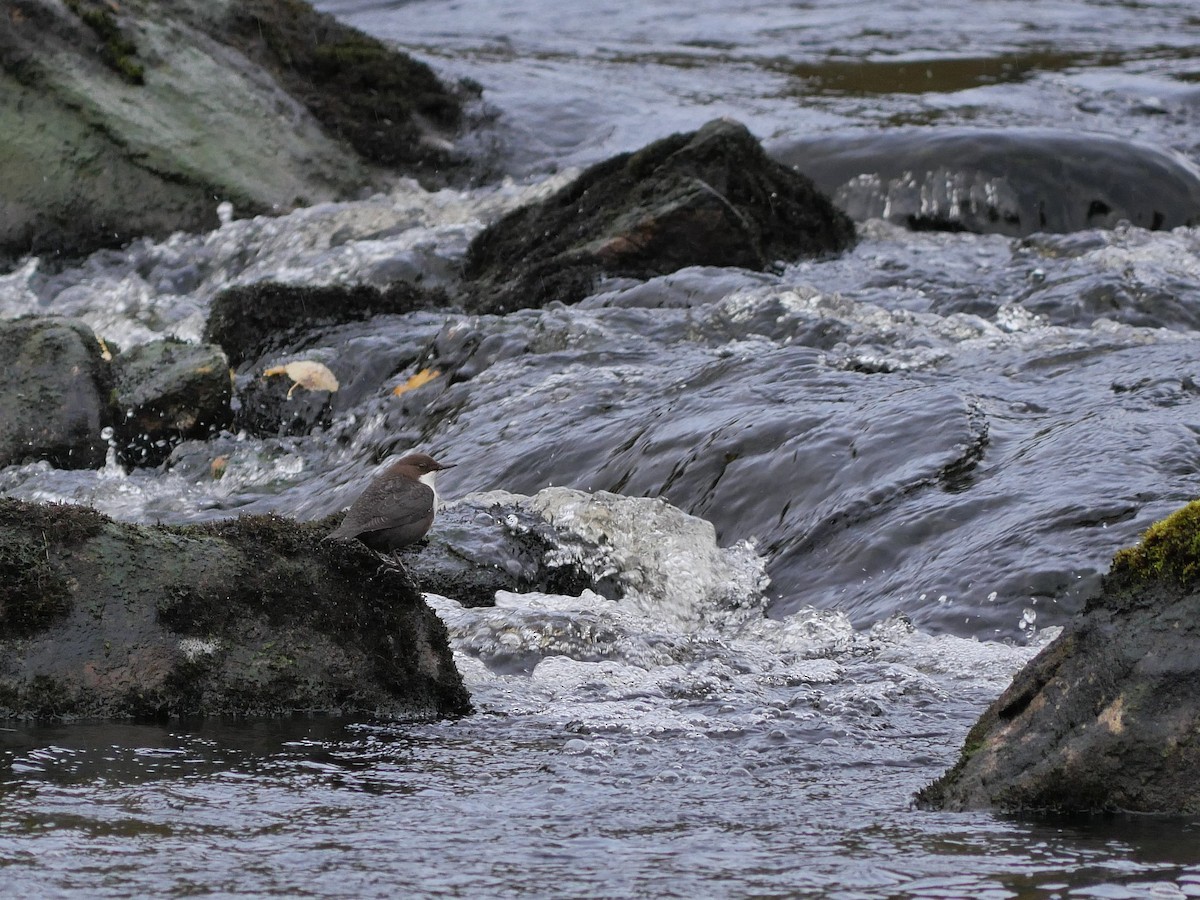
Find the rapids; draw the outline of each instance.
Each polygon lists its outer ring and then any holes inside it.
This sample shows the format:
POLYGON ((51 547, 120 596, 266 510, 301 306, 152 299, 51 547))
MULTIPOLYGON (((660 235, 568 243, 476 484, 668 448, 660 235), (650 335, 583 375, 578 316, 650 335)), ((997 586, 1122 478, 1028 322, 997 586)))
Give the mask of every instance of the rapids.
MULTIPOLYGON (((694 268, 644 283, 612 280, 581 304, 488 317, 425 312, 335 328, 303 352, 341 370, 332 426, 307 438, 231 435, 179 448, 163 469, 65 472, 37 463, 0 470, 0 493, 82 503, 128 521, 193 521, 257 511, 312 518, 346 507, 384 456, 415 446, 458 464, 438 481, 445 500, 494 489, 532 494, 551 486, 659 498, 714 525, 715 541, 672 544, 690 606, 502 593, 495 608, 469 610, 435 596, 478 711, 461 722, 404 724, 301 718, 288 722, 51 725, 0 727, 0 893, 16 895, 475 896, 1179 897, 1200 895, 1194 822, 1042 821, 915 812, 911 794, 951 764, 972 721, 1093 590, 1114 552, 1200 491, 1200 228, 1149 231, 1131 226, 1018 236, 913 231, 873 218, 852 253, 762 273, 694 268), (438 393, 390 394, 424 362, 465 362, 470 377, 438 393), (215 455, 229 457, 220 481, 208 469, 215 455)), ((1200 160, 1199 20, 1187 4, 1110 2, 885 4, 848 0, 812 3, 571 3, 326 0, 318 5, 485 89, 472 145, 506 175, 493 185, 430 192, 407 180, 372 198, 246 221, 226 208, 218 230, 104 252, 57 272, 32 259, 0 278, 0 316, 53 312, 81 317, 109 341, 126 347, 169 334, 199 340, 210 299, 226 285, 259 281, 451 284, 470 238, 505 211, 564 185, 582 166, 725 114, 743 121, 770 147, 827 134, 894 128, 1044 129, 1127 138, 1200 160)), ((611 525, 623 547, 663 544, 660 521, 633 516, 611 525)), ((648 571, 663 563, 628 550, 648 571)))

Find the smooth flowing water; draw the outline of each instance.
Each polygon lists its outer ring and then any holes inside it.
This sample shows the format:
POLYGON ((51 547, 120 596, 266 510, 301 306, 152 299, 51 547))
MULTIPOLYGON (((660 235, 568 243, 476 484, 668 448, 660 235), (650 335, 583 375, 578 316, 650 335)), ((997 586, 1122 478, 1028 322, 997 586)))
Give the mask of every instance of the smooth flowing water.
MULTIPOLYGON (((551 485, 660 497, 713 523, 736 564, 772 578, 762 599, 745 587, 679 608, 543 595, 500 595, 496 609, 466 610, 435 596, 478 712, 456 723, 387 723, 303 717, 287 721, 0 726, 0 895, 13 896, 243 895, 247 896, 1200 897, 1200 844, 1194 822, 1112 817, 1044 821, 915 811, 912 793, 950 766, 972 721, 1097 585, 1113 553, 1200 490, 1200 228, 1155 232, 1130 227, 1021 237, 912 231, 879 220, 860 223, 861 243, 839 260, 794 264, 771 274, 695 268, 643 284, 615 280, 582 304, 490 318, 428 312, 334 329, 304 351, 339 373, 332 425, 307 437, 228 436, 179 448, 164 469, 64 472, 39 463, 0 469, 0 493, 86 503, 127 521, 192 521, 266 510, 308 519, 346 506, 384 455, 418 445, 459 464, 438 483, 445 498, 498 489, 531 493, 551 485), (398 399, 388 390, 429 360, 466 361, 470 377, 427 402, 398 399), (209 464, 228 458, 219 482, 209 464)), ((278 219, 232 220, 213 233, 139 242, 54 274, 32 261, 0 278, 0 316, 49 311, 79 316, 120 347, 171 334, 198 340, 211 297, 224 286, 268 278, 305 283, 451 280, 471 237, 503 211, 564 184, 581 166, 726 114, 745 122, 769 147, 830 133, 896 128, 1046 129, 1124 137, 1200 160, 1200 10, 1173 2, 911 3, 570 3, 329 0, 318 5, 428 61, 446 77, 471 77, 486 87, 474 147, 511 176, 497 185, 429 193, 406 181, 370 201, 313 207, 278 219)), ((650 521, 622 524, 630 542, 661 540, 650 521)))

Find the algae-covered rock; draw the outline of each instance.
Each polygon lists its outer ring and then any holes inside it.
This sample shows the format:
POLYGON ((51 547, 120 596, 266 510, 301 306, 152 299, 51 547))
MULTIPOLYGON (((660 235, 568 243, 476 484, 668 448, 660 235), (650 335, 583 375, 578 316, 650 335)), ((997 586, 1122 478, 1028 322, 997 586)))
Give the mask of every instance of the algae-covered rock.
POLYGON ((114 416, 112 376, 101 345, 91 328, 81 321, 57 317, 26 317, 0 322, 0 352, 5 362, 0 368, 0 467, 27 461, 45 460, 62 469, 96 468, 104 464, 108 445, 101 432, 113 423, 114 416))
POLYGON ((309 711, 430 717, 463 714, 470 704, 448 649, 445 628, 403 573, 380 568, 378 557, 355 545, 321 541, 324 529, 272 516, 252 516, 198 526, 150 527, 117 523, 88 508, 0 500, 0 717, 98 717, 223 715, 273 715, 309 711))
POLYGON ((673 135, 632 153, 620 155, 587 169, 580 177, 547 200, 514 211, 481 233, 470 245, 465 274, 473 283, 473 307, 479 312, 505 312, 518 308, 539 307, 554 299, 568 304, 584 298, 601 275, 647 278, 695 265, 735 266, 763 271, 781 261, 840 252, 855 243, 855 225, 804 176, 770 159, 743 124, 719 119, 692 133, 673 135))
POLYGON ((230 201, 238 215, 272 214, 328 200, 353 198, 384 184, 383 165, 439 183, 461 163, 450 147, 462 113, 458 94, 441 83, 429 68, 297 0, 230 2, 124 0, 120 4, 91 0, 12 0, 0 18, 0 250, 0 267, 26 254, 74 256, 99 247, 118 246, 137 236, 216 228, 218 202, 230 201))
POLYGON ((1118 552, 1099 595, 1089 602, 1081 616, 1024 668, 972 729, 956 766, 917 795, 920 805, 954 810, 992 808, 1009 811, 1120 811, 1194 815, 1200 811, 1200 782, 1194 777, 1200 762, 1200 569, 1200 504, 1198 500, 1149 529, 1139 546, 1118 552))
POLYGON ((192 344, 169 339, 137 346, 116 356, 112 363, 116 384, 116 397, 120 411, 117 435, 124 459, 138 465, 157 465, 166 459, 174 445, 183 440, 204 438, 232 424, 231 398, 232 390, 228 360, 218 346, 192 344))

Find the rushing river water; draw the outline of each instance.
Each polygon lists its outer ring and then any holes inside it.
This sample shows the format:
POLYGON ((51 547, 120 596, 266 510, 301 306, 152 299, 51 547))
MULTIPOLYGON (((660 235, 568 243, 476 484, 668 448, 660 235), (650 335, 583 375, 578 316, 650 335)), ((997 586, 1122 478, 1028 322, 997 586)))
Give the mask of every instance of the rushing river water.
MULTIPOLYGON (((62 472, 41 463, 0 469, 0 493, 88 503, 127 521, 192 521, 266 510, 310 519, 347 505, 383 455, 417 444, 459 464, 438 483, 446 498, 495 489, 533 493, 551 484, 660 497, 713 523, 736 563, 772 577, 765 599, 735 595, 689 615, 598 598, 501 595, 496 609, 466 610, 436 596, 478 713, 459 722, 404 724, 313 719, 250 723, 90 724, 0 727, 0 896, 277 896, 1200 897, 1200 843, 1194 822, 1104 818, 1040 821, 913 810, 912 793, 950 766, 974 718, 1096 586, 1113 553, 1200 490, 1200 228, 1148 231, 1133 227, 1015 236, 916 231, 872 219, 852 253, 767 274, 695 268, 646 283, 612 282, 582 304, 488 319, 428 312, 338 328, 305 350, 342 379, 330 427, 306 438, 229 436, 180 448, 163 470, 62 472), (467 364, 473 376, 428 402, 400 401, 388 391, 431 354, 467 364), (219 482, 209 468, 215 455, 228 457, 219 482)), ((407 182, 372 200, 305 209, 280 219, 233 220, 211 234, 141 242, 56 274, 30 262, 0 278, 0 316, 50 311, 79 316, 123 348, 169 333, 198 340, 212 295, 233 282, 450 281, 471 237, 503 211, 567 182, 578 167, 723 115, 740 119, 771 148, 838 132, 925 128, 1106 134, 1200 161, 1200 9, 1173 2, 793 3, 569 3, 328 0, 318 5, 485 89, 474 146, 511 177, 501 184, 429 193, 407 182)), ((633 523, 630 538, 653 540, 650 523, 633 523)))

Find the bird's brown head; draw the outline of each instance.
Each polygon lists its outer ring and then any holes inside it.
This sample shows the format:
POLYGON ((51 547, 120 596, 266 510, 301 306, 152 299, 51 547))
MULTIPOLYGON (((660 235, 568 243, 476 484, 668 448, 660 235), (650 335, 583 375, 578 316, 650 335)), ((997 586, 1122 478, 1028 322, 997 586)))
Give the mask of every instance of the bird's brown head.
POLYGON ((415 473, 417 477, 454 467, 455 464, 444 464, 437 461, 427 454, 419 453, 413 453, 403 457, 392 466, 393 470, 403 468, 415 473))

